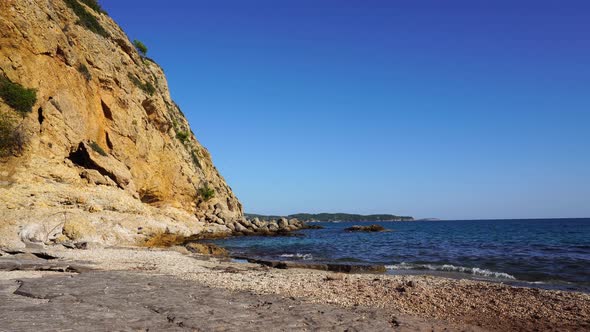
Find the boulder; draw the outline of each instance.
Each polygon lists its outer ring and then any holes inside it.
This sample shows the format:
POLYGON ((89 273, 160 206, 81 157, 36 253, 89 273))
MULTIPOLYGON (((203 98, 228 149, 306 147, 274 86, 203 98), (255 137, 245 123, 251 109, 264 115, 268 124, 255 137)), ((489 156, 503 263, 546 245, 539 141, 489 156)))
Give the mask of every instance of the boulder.
POLYGON ((68 238, 73 241, 91 240, 95 238, 97 234, 96 228, 91 222, 84 218, 78 217, 72 217, 67 219, 63 226, 62 233, 64 235, 68 238))
POLYGON ((245 218, 241 218, 239 221, 244 227, 249 228, 252 226, 251 222, 249 220, 245 218))
POLYGON ((289 224, 288 220, 285 218, 280 218, 277 222, 277 226, 281 229, 282 229, 286 228, 289 224))
POLYGON ((238 223, 236 223, 235 226, 235 231, 238 232, 244 232, 248 229, 242 225, 238 223))
POLYGON ((200 254, 225 257, 229 256, 229 252, 225 249, 216 245, 208 243, 202 243, 190 242, 185 247, 191 252, 200 254))
POLYGON ((268 230, 272 232, 275 232, 279 230, 279 228, 276 222, 272 222, 268 224, 268 230))
POLYGON ((107 176, 103 176, 100 172, 94 169, 85 169, 81 172, 80 173, 80 177, 86 179, 90 185, 91 184, 98 185, 117 186, 117 185, 111 178, 107 176))

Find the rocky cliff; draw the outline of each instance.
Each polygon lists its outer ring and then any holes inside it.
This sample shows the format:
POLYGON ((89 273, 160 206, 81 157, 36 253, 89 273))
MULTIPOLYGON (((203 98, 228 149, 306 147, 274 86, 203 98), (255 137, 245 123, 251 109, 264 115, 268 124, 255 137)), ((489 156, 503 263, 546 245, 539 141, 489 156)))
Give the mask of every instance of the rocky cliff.
POLYGON ((196 139, 180 109, 170 97, 164 71, 153 61, 141 55, 118 25, 91 0, 1 0, 0 5, 0 86, 4 92, 15 86, 23 91, 33 92, 34 96, 20 104, 7 95, 0 96, 0 114, 2 130, 0 166, 0 246, 22 246, 31 242, 56 242, 72 240, 85 240, 109 244, 134 243, 158 231, 190 235, 205 232, 229 232, 228 224, 243 217, 242 206, 213 164, 209 153, 196 139))

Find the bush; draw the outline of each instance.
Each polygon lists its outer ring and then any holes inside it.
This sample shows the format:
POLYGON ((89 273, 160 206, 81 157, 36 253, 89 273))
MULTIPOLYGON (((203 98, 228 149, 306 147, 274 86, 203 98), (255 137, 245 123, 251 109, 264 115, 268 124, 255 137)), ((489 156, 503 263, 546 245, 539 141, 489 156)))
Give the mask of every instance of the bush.
POLYGON ((191 151, 191 157, 194 165, 199 168, 202 168, 198 157, 196 152, 194 151, 195 150, 191 151))
POLYGON ((128 73, 128 76, 131 81, 139 88, 150 95, 153 95, 156 91, 155 87, 149 82, 143 83, 141 80, 131 73, 128 73))
POLYGON ((90 147, 96 152, 103 156, 107 156, 107 154, 102 147, 101 148, 99 144, 94 141, 91 141, 89 144, 90 147))
POLYGON ((198 193, 199 195, 205 202, 210 200, 211 199, 215 196, 215 192, 214 189, 209 188, 207 183, 204 186, 198 189, 198 193))
POLYGON ((95 0, 79 0, 83 3, 95 11, 99 13, 106 13, 102 8, 99 3, 95 0))
POLYGON ((23 114, 31 112, 32 108, 35 103, 37 99, 36 94, 36 90, 30 89, 25 88, 19 84, 11 82, 7 77, 0 76, 0 96, 4 101, 4 102, 17 111, 23 114))
POLYGON ((16 125, 16 121, 12 118, 3 114, 0 118, 0 157, 4 157, 10 155, 14 149, 17 144, 16 125))
POLYGON ((140 41, 138 40, 134 40, 133 43, 136 48, 140 53, 143 57, 145 57, 147 53, 148 49, 146 45, 140 41))
POLYGON ((189 133, 186 131, 177 131, 176 136, 176 138, 180 140, 183 144, 184 143, 188 140, 189 136, 189 133))
POLYGON ((92 78, 91 74, 89 70, 85 64, 79 64, 78 68, 77 68, 78 70, 87 81, 90 81, 92 78))
MULTIPOLYGON (((90 13, 76 0, 64 0, 67 6, 77 15, 78 19, 77 24, 84 27, 89 30, 99 35, 104 37, 108 37, 108 33, 102 26, 98 21, 95 16, 90 13)), ((94 2, 95 1, 89 0, 82 0, 85 4, 94 2)), ((98 6, 98 4, 95 5, 98 6)))

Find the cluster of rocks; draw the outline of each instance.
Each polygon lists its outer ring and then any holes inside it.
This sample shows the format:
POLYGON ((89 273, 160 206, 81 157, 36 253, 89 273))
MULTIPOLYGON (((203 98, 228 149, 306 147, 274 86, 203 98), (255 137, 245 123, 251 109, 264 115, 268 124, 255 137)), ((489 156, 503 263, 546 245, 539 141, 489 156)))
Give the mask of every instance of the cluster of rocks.
POLYGON ((279 269, 309 269, 345 273, 386 273, 386 268, 384 265, 374 264, 333 264, 317 262, 305 262, 285 261, 263 260, 245 257, 234 257, 234 258, 247 260, 248 262, 279 269))
POLYGON ((230 215, 226 215, 220 204, 220 206, 215 207, 215 213, 207 214, 204 219, 206 223, 215 223, 227 227, 232 235, 267 235, 282 234, 297 230, 308 228, 307 224, 296 219, 278 218, 280 219, 266 221, 255 218, 249 219, 243 216, 236 218, 230 215))

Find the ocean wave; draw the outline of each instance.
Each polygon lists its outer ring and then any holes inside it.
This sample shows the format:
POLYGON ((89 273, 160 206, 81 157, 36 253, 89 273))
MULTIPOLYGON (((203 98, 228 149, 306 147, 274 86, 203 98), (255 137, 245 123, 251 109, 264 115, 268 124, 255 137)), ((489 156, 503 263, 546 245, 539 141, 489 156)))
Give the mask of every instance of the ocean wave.
POLYGON ((312 260, 313 258, 312 254, 303 254, 297 253, 295 254, 284 254, 280 255, 280 257, 291 258, 295 258, 303 260, 312 260))
POLYGON ((458 266, 447 264, 442 265, 426 264, 414 264, 402 262, 403 263, 391 265, 387 265, 386 268, 392 270, 429 270, 433 271, 454 272, 464 273, 483 277, 516 280, 514 276, 503 272, 499 272, 491 271, 486 269, 458 266))

